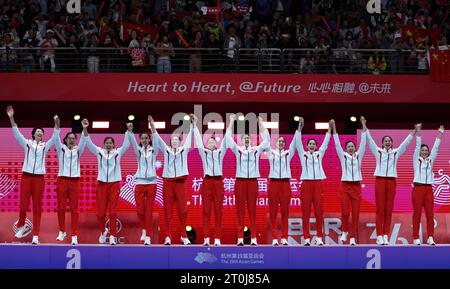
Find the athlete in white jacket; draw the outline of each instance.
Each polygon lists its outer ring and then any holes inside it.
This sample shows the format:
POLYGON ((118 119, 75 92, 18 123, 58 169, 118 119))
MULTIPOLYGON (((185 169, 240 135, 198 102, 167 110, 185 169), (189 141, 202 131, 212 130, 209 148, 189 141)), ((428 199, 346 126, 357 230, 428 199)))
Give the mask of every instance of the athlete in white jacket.
POLYGON ((437 137, 430 153, 428 145, 422 143, 421 133, 422 125, 419 123, 416 136, 416 145, 413 158, 414 172, 414 187, 412 192, 413 208, 413 242, 416 246, 421 244, 419 233, 420 222, 422 213, 422 209, 424 207, 427 224, 427 244, 431 245, 435 245, 434 236, 434 218, 433 214, 434 200, 434 196, 432 186, 434 179, 433 166, 437 156, 438 150, 444 131, 444 127, 442 124, 439 128, 437 137))
MULTIPOLYGON (((204 173, 202 187, 202 208, 204 241, 202 245, 209 246, 210 244, 209 229, 212 209, 214 209, 215 219, 215 234, 214 245, 217 246, 221 245, 220 239, 222 224, 222 210, 224 198, 223 173, 222 167, 223 165, 223 161, 227 148, 226 144, 228 139, 227 135, 223 139, 218 149, 216 139, 212 136, 208 138, 207 145, 205 148, 202 137, 197 126, 197 118, 194 114, 193 119, 194 129, 193 131, 195 143, 198 149, 202 161, 204 173)), ((231 130, 226 130, 228 135, 231 130)))
POLYGON ((251 245, 257 245, 256 230, 256 204, 258 193, 258 183, 256 179, 260 177, 259 166, 259 161, 261 153, 269 146, 269 134, 266 128, 264 127, 262 117, 258 119, 260 133, 263 141, 257 146, 252 146, 250 135, 246 134, 242 135, 241 140, 241 146, 238 146, 231 136, 231 131, 233 127, 233 124, 236 119, 236 115, 230 115, 230 124, 226 135, 228 139, 227 142, 230 146, 230 148, 236 157, 236 186, 235 194, 238 223, 238 237, 237 246, 243 246, 244 244, 243 234, 244 226, 245 206, 247 206, 249 216, 250 224, 249 228, 251 233, 251 245))
POLYGON ((181 145, 181 141, 179 136, 172 136, 171 141, 171 146, 168 146, 159 135, 156 130, 153 122, 150 123, 154 141, 157 142, 160 150, 164 156, 163 181, 163 197, 166 232, 165 245, 171 245, 172 239, 171 230, 173 205, 176 205, 181 227, 181 242, 185 245, 189 245, 191 243, 187 236, 185 228, 186 227, 187 211, 185 184, 186 179, 189 173, 187 157, 192 144, 192 135, 193 127, 191 114, 190 119, 190 130, 186 137, 183 145, 181 145))
MULTIPOLYGON (((330 120, 328 131, 322 144, 317 151, 317 141, 314 139, 309 139, 307 142, 308 151, 304 150, 301 138, 301 133, 299 134, 298 139, 299 144, 297 147, 302 169, 301 178, 302 182, 301 191, 302 213, 302 224, 304 236, 304 245, 307 246, 311 245, 310 224, 311 207, 313 204, 316 218, 317 233, 316 244, 320 246, 324 245, 323 240, 323 181, 326 177, 322 165, 322 161, 330 139, 331 128, 334 124, 334 120, 330 120)), ((304 120, 300 117, 300 132, 304 125, 304 120)))
POLYGON ((99 243, 104 245, 109 230, 105 227, 106 211, 109 210, 109 215, 110 233, 109 242, 112 246, 117 244, 117 228, 116 224, 117 214, 116 209, 119 201, 120 187, 120 182, 122 179, 120 163, 122 157, 130 145, 130 138, 128 134, 132 134, 130 125, 125 134, 122 146, 116 149, 114 140, 111 136, 104 139, 104 148, 99 147, 94 144, 90 138, 87 129, 89 123, 87 119, 82 120, 83 132, 83 136, 87 144, 88 149, 96 156, 98 164, 98 172, 96 194, 97 216, 100 233, 99 243))
POLYGON ((281 215, 281 244, 287 246, 288 244, 288 225, 289 207, 291 199, 291 186, 290 182, 291 176, 291 170, 290 163, 296 152, 300 131, 300 122, 298 128, 287 150, 285 149, 286 143, 284 137, 278 137, 275 144, 275 148, 267 147, 265 152, 268 157, 270 168, 269 176, 268 197, 269 210, 272 232, 272 245, 277 246, 279 245, 278 239, 277 218, 278 207, 280 207, 281 215))
POLYGON ((336 124, 333 124, 333 135, 337 152, 341 165, 342 173, 340 190, 342 221, 342 233, 340 240, 343 242, 347 241, 347 237, 349 229, 350 208, 352 212, 352 229, 350 233, 349 245, 356 245, 356 240, 358 236, 359 215, 361 196, 361 188, 360 181, 362 181, 361 165, 363 157, 365 153, 367 128, 365 125, 366 121, 364 117, 361 117, 361 121, 363 128, 360 145, 358 150, 356 150, 356 144, 352 141, 345 142, 345 152, 342 148, 336 128, 336 124))
MULTIPOLYGON (((134 135, 129 133, 131 143, 134 150, 138 165, 137 171, 135 175, 136 180, 135 193, 136 208, 138 217, 142 230, 141 241, 143 241, 145 245, 150 245, 151 241, 153 217, 153 208, 156 195, 157 184, 156 165, 156 159, 159 151, 158 142, 152 139, 152 134, 149 132, 144 132, 139 134, 140 143, 138 144, 134 135)), ((151 126, 153 122, 152 117, 148 115, 148 121, 151 126)))
POLYGON ((49 150, 55 143, 59 129, 56 124, 58 118, 55 114, 55 127, 53 135, 48 142, 43 141, 44 129, 36 127, 32 129, 32 139, 26 139, 19 130, 14 118, 14 110, 12 106, 8 106, 6 110, 8 116, 13 130, 13 134, 15 138, 24 151, 25 158, 23 163, 20 190, 20 208, 19 219, 17 224, 18 230, 14 237, 19 238, 23 238, 26 231, 25 223, 26 217, 26 213, 28 209, 31 197, 33 200, 33 233, 32 244, 39 244, 39 236, 42 208, 42 200, 45 183, 44 177, 46 172, 45 167, 46 156, 49 150))
POLYGON ((392 138, 389 136, 384 136, 382 139, 382 148, 378 147, 372 137, 369 130, 367 132, 367 141, 370 149, 376 160, 376 168, 374 174, 376 178, 375 184, 376 206, 376 226, 377 238, 376 243, 379 245, 389 245, 389 238, 392 215, 396 190, 397 166, 398 160, 405 151, 407 147, 410 143, 417 130, 417 124, 415 128, 397 148, 392 148, 393 142, 392 138))
MULTIPOLYGON (((59 228, 59 232, 56 241, 63 241, 66 237, 65 215, 66 213, 67 202, 69 200, 71 216, 71 245, 78 245, 77 233, 79 225, 79 216, 78 207, 80 191, 80 157, 84 152, 86 145, 85 138, 80 139, 79 145, 76 145, 76 134, 73 132, 68 132, 64 138, 63 143, 61 143, 59 132, 58 132, 55 146, 59 163, 59 168, 56 186, 57 196, 57 211, 59 228)), ((60 123, 58 118, 57 123, 57 127, 60 128, 60 123)))

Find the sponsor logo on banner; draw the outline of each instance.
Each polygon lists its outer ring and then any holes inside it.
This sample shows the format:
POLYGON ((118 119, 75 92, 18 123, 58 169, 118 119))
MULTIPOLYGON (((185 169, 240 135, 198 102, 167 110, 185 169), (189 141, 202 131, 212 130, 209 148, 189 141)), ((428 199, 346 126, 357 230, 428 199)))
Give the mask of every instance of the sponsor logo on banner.
POLYGON ((218 261, 218 258, 211 253, 209 252, 198 252, 196 257, 194 259, 197 263, 201 264, 206 263, 212 264, 218 261))
MULTIPOLYGON (((32 233, 33 227, 33 225, 31 221, 27 218, 25 220, 25 231, 22 238, 24 238, 32 233)), ((13 224, 12 229, 15 235, 18 231, 17 223, 18 225, 18 220, 13 224)))
POLYGON ((15 187, 17 183, 16 181, 12 179, 7 177, 7 176, 0 173, 0 199, 2 199, 8 195, 15 187))
POLYGON ((438 205, 446 205, 450 204, 450 178, 446 173, 445 175, 442 169, 438 171, 439 177, 438 177, 434 179, 434 184, 432 185, 434 194, 434 203, 438 205))

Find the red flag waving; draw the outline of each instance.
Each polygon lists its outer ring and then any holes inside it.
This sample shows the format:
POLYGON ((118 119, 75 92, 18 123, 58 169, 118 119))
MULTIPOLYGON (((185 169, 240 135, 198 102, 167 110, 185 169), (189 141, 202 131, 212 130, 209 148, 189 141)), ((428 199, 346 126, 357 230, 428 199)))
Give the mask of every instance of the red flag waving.
POLYGON ((430 76, 433 81, 450 82, 450 50, 429 50, 430 66, 430 76))
POLYGON ((157 34, 157 30, 153 25, 145 24, 124 23, 123 24, 123 40, 125 41, 131 39, 131 34, 134 29, 138 35, 143 36, 150 34, 153 40, 155 38, 157 34))
POLYGON ((426 29, 410 25, 403 25, 402 28, 402 37, 403 41, 407 41, 409 38, 413 38, 416 42, 419 42, 421 38, 425 37, 428 34, 426 29))

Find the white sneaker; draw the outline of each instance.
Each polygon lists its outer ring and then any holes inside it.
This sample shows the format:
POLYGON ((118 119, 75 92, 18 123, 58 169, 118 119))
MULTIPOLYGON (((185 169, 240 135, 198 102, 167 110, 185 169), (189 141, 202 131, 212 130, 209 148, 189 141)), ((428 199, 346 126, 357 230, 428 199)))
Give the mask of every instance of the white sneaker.
POLYGON ((110 235, 109 240, 109 244, 111 245, 115 245, 117 244, 117 240, 115 236, 110 235))
POLYGON ((78 245, 77 236, 72 236, 71 241, 71 245, 78 245))
POLYGON ((420 239, 414 239, 413 242, 414 245, 421 245, 421 243, 420 239))
POLYGON ((433 246, 437 245, 436 244, 432 236, 430 236, 427 240, 427 244, 433 246))
POLYGON ((187 238, 185 238, 181 237, 181 241, 183 244, 184 245, 190 245, 191 243, 189 239, 187 238))
POLYGON ((279 246, 278 240, 277 239, 273 239, 272 244, 272 246, 279 246))
POLYGON ((221 246, 221 242, 219 238, 218 240, 217 237, 214 241, 214 246, 221 246))
POLYGON ((168 236, 166 236, 164 243, 164 245, 171 245, 171 238, 168 236))
POLYGON ((146 236, 144 241, 144 245, 151 245, 151 238, 148 236, 146 236))
POLYGON ((143 241, 141 242, 145 241, 146 235, 146 231, 144 228, 142 231, 142 234, 140 238, 140 241, 143 241))
POLYGON ((289 244, 286 238, 282 238, 281 241, 281 245, 286 246, 290 245, 289 244))
POLYGON ((356 244, 356 239, 352 237, 352 239, 351 237, 349 243, 351 246, 355 246, 356 244))
POLYGON ((311 244, 310 238, 308 238, 304 240, 304 244, 302 245, 306 246, 310 246, 311 244))
POLYGON ((379 245, 384 245, 384 243, 383 236, 379 235, 378 235, 376 240, 376 244, 379 245))
POLYGON ((64 241, 64 240, 66 237, 66 232, 59 231, 58 235, 56 239, 58 241, 64 241))
POLYGON ((40 243, 37 235, 34 235, 32 239, 32 244, 35 245, 39 244, 40 243))
POLYGON ((100 234, 99 239, 99 243, 101 244, 105 244, 106 242, 106 238, 108 233, 108 229, 106 227, 104 232, 100 234))
POLYGON ((251 238, 251 246, 257 246, 258 245, 257 242, 257 238, 251 238))
POLYGON ((384 243, 383 245, 389 245, 389 242, 388 235, 383 235, 383 239, 384 243))
POLYGON ((237 245, 238 246, 244 246, 244 239, 242 238, 238 238, 237 245))
POLYGON ((210 239, 211 238, 208 237, 204 238, 204 240, 203 245, 206 246, 210 246, 210 239))
POLYGON ((317 237, 316 240, 316 245, 321 246, 325 245, 324 244, 324 243, 321 237, 317 237))
POLYGON ((347 238, 348 232, 342 232, 342 234, 340 238, 341 243, 342 242, 346 242, 347 240, 347 238))
POLYGON ((25 225, 23 226, 18 228, 18 232, 15 235, 16 238, 22 238, 25 236, 23 236, 25 232, 26 228, 25 229, 25 225))

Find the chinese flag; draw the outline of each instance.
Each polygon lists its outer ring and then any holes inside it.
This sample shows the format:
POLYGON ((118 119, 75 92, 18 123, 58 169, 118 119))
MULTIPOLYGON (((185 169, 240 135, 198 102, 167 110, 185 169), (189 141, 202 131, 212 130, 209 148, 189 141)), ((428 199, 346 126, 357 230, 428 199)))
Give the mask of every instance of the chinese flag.
POLYGON ((430 66, 430 74, 432 81, 450 82, 450 50, 429 50, 430 66))
POLYGON ((146 36, 144 35, 150 34, 153 40, 155 38, 157 34, 157 30, 154 26, 146 24, 145 24, 123 23, 123 40, 127 40, 131 39, 131 34, 133 30, 136 31, 139 36, 146 36))
POLYGON ((407 41, 410 38, 412 38, 417 42, 428 34, 426 29, 425 29, 410 25, 403 25, 402 28, 402 39, 403 41, 407 41))

